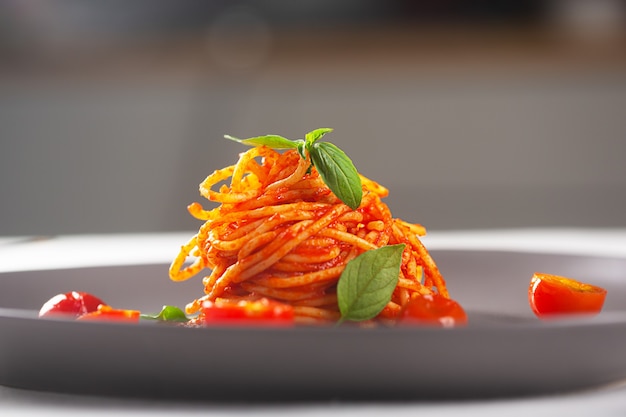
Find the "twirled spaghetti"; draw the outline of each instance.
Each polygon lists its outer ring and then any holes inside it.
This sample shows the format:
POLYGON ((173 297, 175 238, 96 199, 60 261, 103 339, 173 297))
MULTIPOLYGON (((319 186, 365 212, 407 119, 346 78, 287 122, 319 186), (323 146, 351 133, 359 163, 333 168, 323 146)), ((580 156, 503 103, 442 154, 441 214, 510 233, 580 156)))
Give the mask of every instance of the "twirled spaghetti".
POLYGON ((200 185, 200 192, 203 197, 220 205, 207 211, 197 202, 187 206, 192 216, 205 222, 197 232, 182 248, 170 267, 170 278, 175 281, 186 280, 206 269, 212 270, 203 280, 204 295, 185 306, 188 314, 198 313, 204 301, 254 299, 265 297, 292 305, 298 323, 312 323, 338 320, 340 316, 337 299, 336 285, 347 262, 368 250, 399 243, 405 244, 398 283, 389 302, 379 315, 380 319, 396 319, 412 298, 435 292, 447 298, 448 294, 444 280, 433 260, 419 238, 426 233, 422 225, 412 224, 393 217, 387 205, 381 201, 389 191, 379 184, 362 176, 363 197, 359 208, 353 210, 336 197, 325 184, 308 157, 304 158, 295 150, 288 150, 281 153, 264 146, 257 146, 241 154, 236 164, 213 172, 200 185), (191 264, 185 264, 188 257, 194 258, 191 264))

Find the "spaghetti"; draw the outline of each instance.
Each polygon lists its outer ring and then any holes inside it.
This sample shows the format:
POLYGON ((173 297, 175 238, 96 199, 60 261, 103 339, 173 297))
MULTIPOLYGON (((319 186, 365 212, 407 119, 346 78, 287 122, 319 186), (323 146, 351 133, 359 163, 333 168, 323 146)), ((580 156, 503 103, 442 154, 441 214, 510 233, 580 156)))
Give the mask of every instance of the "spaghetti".
POLYGON ((388 190, 380 184, 361 176, 363 196, 360 206, 354 211, 336 197, 326 185, 307 154, 305 159, 294 148, 281 153, 264 146, 257 146, 241 154, 236 164, 213 172, 199 185, 200 195, 220 206, 207 211, 197 202, 187 206, 191 215, 204 222, 197 232, 182 248, 170 267, 170 278, 175 281, 186 280, 206 269, 212 270, 203 279, 204 295, 188 304, 185 309, 187 314, 199 313, 204 301, 228 300, 233 301, 266 298, 291 305, 297 323, 333 322, 340 318, 336 291, 337 283, 347 263, 365 251, 393 244, 405 243, 398 283, 389 302, 376 318, 382 320, 396 320, 411 299, 433 292, 449 298, 443 277, 419 237, 425 234, 425 228, 393 217, 388 207, 381 199, 387 196, 388 190))

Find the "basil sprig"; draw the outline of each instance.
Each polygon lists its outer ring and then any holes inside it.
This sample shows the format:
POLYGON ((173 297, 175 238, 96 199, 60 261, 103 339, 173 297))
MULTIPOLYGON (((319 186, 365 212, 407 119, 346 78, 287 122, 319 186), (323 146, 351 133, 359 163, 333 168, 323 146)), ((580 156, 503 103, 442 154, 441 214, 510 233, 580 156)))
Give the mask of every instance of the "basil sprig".
POLYGON ((184 312, 178 307, 165 305, 159 313, 155 315, 141 314, 140 318, 143 319, 163 321, 172 322, 186 322, 189 320, 186 316, 184 312))
POLYGON ((319 128, 306 134, 304 139, 292 140, 273 134, 242 139, 227 135, 223 137, 251 146, 267 146, 274 149, 297 149, 302 158, 306 159, 306 152, 310 155, 312 164, 316 168, 324 182, 339 199, 354 210, 358 208, 362 199, 362 186, 360 177, 356 168, 350 158, 340 149, 332 143, 318 141, 326 134, 334 130, 330 128, 319 128))
POLYGON ((397 244, 366 251, 354 259, 348 262, 337 284, 337 292, 338 304, 341 315, 340 323, 347 320, 356 321, 362 321, 371 319, 377 316, 389 302, 398 282, 403 251, 406 244, 397 244))

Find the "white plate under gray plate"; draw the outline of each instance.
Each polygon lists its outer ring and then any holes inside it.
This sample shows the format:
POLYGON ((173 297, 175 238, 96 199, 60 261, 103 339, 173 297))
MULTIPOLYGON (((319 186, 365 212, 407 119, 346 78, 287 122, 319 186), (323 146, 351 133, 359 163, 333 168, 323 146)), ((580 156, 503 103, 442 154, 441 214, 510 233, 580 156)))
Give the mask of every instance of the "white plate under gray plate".
POLYGON ((0 274, 0 384, 29 389, 108 395, 225 400, 399 399, 478 398, 553 393, 594 387, 626 379, 626 259, 531 253, 441 250, 431 251, 448 283, 452 296, 463 304, 470 314, 470 324, 462 329, 408 328, 299 327, 286 329, 254 328, 186 328, 149 322, 136 325, 36 319, 36 311, 51 295, 72 290, 89 291, 117 308, 134 308, 156 313, 164 303, 182 306, 202 292, 199 278, 182 283, 169 282, 166 265, 127 265, 72 269, 10 272, 0 274), (535 270, 566 275, 608 288, 608 295, 604 311, 594 319, 574 318, 544 322, 535 318, 528 307, 527 290, 530 278, 535 270))

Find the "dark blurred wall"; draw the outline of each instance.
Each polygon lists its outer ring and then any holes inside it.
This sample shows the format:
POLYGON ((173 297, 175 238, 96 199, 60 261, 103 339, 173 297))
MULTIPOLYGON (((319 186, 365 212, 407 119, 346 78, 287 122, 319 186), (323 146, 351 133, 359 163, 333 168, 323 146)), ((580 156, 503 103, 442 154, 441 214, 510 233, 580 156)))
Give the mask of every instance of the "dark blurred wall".
POLYGON ((0 235, 165 231, 197 228, 198 223, 185 212, 187 204, 200 200, 196 186, 212 171, 234 162, 243 148, 221 138, 225 133, 243 137, 273 132, 294 138, 322 125, 336 129, 329 138, 349 153, 362 173, 391 188, 388 202, 396 216, 436 229, 535 226, 626 226, 626 136, 626 57, 623 2, 602 0, 593 3, 572 0, 547 2, 329 2, 210 2, 132 1, 128 2, 22 1, 0 3, 0 235))

